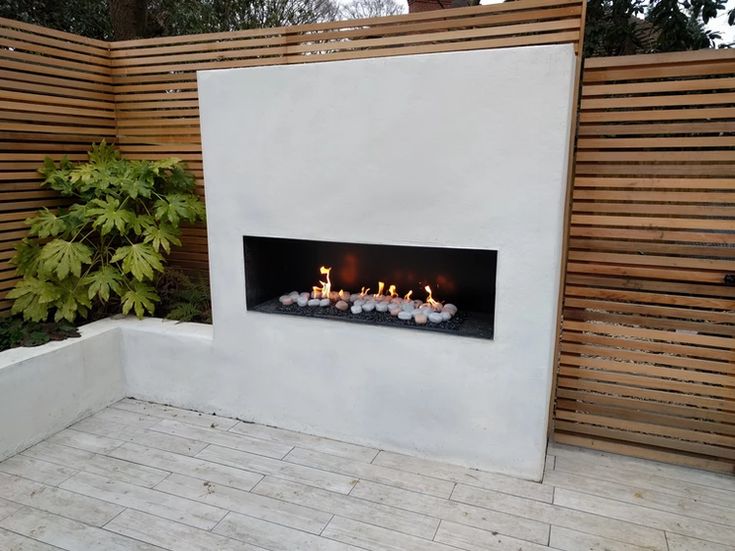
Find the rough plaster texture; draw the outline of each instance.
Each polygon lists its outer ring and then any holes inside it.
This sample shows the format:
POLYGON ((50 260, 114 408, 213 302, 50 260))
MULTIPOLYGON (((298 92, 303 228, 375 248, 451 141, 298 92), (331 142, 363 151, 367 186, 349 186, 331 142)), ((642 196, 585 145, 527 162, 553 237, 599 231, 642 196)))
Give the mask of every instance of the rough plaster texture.
POLYGON ((249 419, 532 478, 541 476, 546 440, 574 69, 572 46, 564 45, 201 72, 199 82, 214 315, 214 363, 180 399, 224 408, 249 419), (492 342, 315 320, 275 316, 246 311, 242 235, 415 245, 498 249, 496 336, 492 342))

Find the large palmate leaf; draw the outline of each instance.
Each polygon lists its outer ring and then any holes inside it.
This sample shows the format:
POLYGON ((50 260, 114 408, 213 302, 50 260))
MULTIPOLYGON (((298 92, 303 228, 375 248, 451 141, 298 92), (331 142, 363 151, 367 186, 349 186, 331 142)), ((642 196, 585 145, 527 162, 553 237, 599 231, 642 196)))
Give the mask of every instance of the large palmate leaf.
POLYGON ((146 161, 131 161, 130 165, 126 166, 121 174, 116 180, 116 185, 126 194, 132 199, 145 198, 150 198, 155 186, 155 178, 157 174, 152 168, 150 163, 146 161))
POLYGON ((37 275, 40 267, 40 258, 41 247, 37 241, 33 241, 26 238, 16 245, 16 253, 11 262, 16 266, 16 270, 19 275, 26 276, 33 276, 37 275))
POLYGON ((34 216, 29 218, 25 222, 30 226, 29 235, 38 237, 43 239, 49 237, 54 237, 63 233, 66 229, 66 225, 65 220, 46 208, 44 208, 34 216))
POLYGON ((121 295, 122 289, 121 285, 124 278, 121 272, 113 266, 108 265, 102 267, 98 270, 87 275, 84 279, 84 283, 88 285, 88 298, 92 299, 97 296, 102 302, 107 302, 110 298, 111 291, 118 295, 121 295))
POLYGON ((72 323, 77 315, 86 316, 91 306, 91 302, 88 296, 88 291, 83 281, 73 278, 68 278, 59 285, 60 296, 54 304, 57 309, 54 316, 55 321, 58 322, 64 319, 72 323))
POLYGON ((133 281, 129 290, 122 295, 122 313, 127 315, 132 309, 138 318, 142 318, 146 312, 152 315, 155 309, 155 304, 160 299, 151 285, 138 281, 133 281))
POLYGON ((162 248, 166 253, 170 253, 171 244, 179 246, 182 244, 179 238, 179 232, 172 226, 162 222, 159 226, 152 225, 145 229, 144 233, 145 237, 144 240, 146 243, 150 243, 157 252, 162 248))
POLYGON ((204 208, 202 204, 194 194, 176 193, 171 193, 155 202, 155 216, 157 220, 166 221, 177 227, 182 220, 192 222, 204 218, 204 208))
POLYGON ((112 258, 112 262, 121 262, 123 273, 131 273, 136 280, 141 281, 148 279, 153 279, 154 271, 163 271, 162 256, 153 249, 152 245, 145 243, 137 243, 132 245, 119 247, 112 258))
POLYGON ((44 245, 40 253, 39 258, 41 268, 48 274, 55 273, 59 280, 64 280, 70 273, 79 278, 83 264, 92 264, 92 250, 86 245, 82 243, 68 241, 60 239, 55 239, 44 245))
POLYGON ((11 310, 12 314, 22 313, 25 320, 38 321, 44 321, 48 316, 49 309, 55 301, 57 301, 61 295, 61 291, 54 283, 34 277, 27 277, 17 283, 14 289, 9 291, 6 297, 15 301, 11 310))
POLYGON ((111 197, 105 200, 99 199, 95 199, 91 201, 92 207, 87 209, 87 215, 95 218, 93 226, 100 229, 102 235, 106 235, 115 228, 121 234, 125 233, 128 226, 132 225, 136 216, 134 212, 121 207, 120 201, 117 198, 111 197))
POLYGON ((178 225, 182 219, 187 220, 191 215, 191 211, 188 203, 187 198, 184 194, 172 193, 156 201, 155 206, 155 216, 157 220, 167 221, 174 225, 178 225))
POLYGON ((64 156, 57 167, 55 162, 49 157, 45 157, 43 166, 39 169, 39 173, 44 176, 44 180, 41 185, 47 186, 65 196, 73 195, 75 187, 70 177, 72 165, 68 158, 64 156))

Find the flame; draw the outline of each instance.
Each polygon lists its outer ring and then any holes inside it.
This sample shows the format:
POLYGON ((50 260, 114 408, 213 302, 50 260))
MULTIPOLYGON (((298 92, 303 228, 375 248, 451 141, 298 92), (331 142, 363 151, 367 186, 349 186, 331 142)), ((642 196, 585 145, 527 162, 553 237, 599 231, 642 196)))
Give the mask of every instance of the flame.
POLYGON ((330 267, 320 266, 320 274, 326 275, 326 282, 320 281, 322 285, 321 294, 323 298, 330 298, 331 288, 330 272, 332 268, 330 267))
POLYGON ((315 286, 313 286, 312 298, 321 298, 322 294, 322 288, 315 286))
POLYGON ((370 288, 361 287, 360 297, 363 298, 369 293, 370 289, 370 288))
POLYGON ((411 299, 412 291, 411 289, 404 297, 404 300, 408 300, 407 301, 411 299))
POLYGON ((380 281, 379 280, 379 285, 378 292, 373 296, 376 298, 378 298, 382 296, 383 294, 384 286, 385 286, 384 282, 380 281))
POLYGON ((388 291, 392 299, 398 296, 398 294, 396 291, 396 285, 392 285, 394 284, 390 285, 388 291))
POLYGON ((345 300, 346 300, 347 295, 345 291, 341 289, 340 290, 338 294, 340 299, 345 300))
POLYGON ((430 306, 435 307, 441 304, 438 301, 434 300, 432 296, 432 291, 430 287, 431 286, 425 285, 425 290, 428 294, 426 301, 430 306))

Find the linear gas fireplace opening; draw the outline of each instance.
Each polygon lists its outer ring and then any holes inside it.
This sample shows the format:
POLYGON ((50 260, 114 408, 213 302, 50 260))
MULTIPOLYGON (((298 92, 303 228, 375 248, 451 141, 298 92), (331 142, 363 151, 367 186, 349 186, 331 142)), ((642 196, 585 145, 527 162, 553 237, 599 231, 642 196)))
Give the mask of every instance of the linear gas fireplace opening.
POLYGON ((320 241, 251 236, 243 236, 244 248, 247 310, 253 311, 420 330, 437 331, 462 336, 493 339, 494 322, 497 250, 387 245, 320 241))

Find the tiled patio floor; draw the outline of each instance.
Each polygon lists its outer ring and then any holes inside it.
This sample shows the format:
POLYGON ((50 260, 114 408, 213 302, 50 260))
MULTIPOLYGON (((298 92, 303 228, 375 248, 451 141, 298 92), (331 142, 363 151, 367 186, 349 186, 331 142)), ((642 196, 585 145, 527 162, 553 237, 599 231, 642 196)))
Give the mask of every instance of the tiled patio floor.
POLYGON ((735 478, 650 462, 563 447, 550 447, 544 483, 539 484, 312 436, 126 399, 0 464, 0 550, 201 550, 256 550, 285 551, 310 550, 472 551, 489 550, 601 550, 722 551, 735 549, 735 478))

